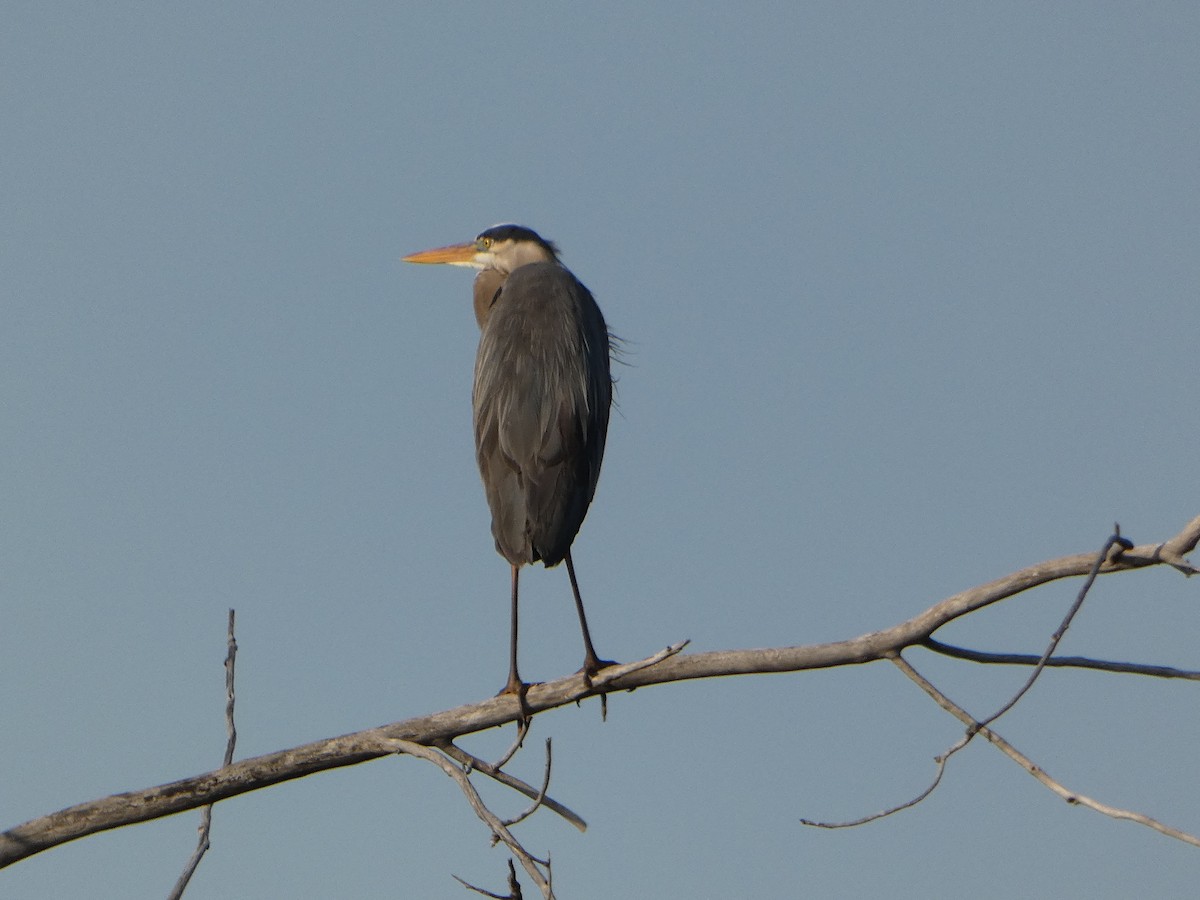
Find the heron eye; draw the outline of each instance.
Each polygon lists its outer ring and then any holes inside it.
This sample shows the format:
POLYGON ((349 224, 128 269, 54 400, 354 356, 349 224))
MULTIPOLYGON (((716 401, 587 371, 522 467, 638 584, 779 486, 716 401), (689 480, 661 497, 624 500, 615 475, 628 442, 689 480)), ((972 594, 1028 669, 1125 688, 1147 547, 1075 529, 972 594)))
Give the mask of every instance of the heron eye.
POLYGON ((482 250, 489 249, 493 243, 493 239, 489 237, 480 237, 476 243, 477 249, 482 250))

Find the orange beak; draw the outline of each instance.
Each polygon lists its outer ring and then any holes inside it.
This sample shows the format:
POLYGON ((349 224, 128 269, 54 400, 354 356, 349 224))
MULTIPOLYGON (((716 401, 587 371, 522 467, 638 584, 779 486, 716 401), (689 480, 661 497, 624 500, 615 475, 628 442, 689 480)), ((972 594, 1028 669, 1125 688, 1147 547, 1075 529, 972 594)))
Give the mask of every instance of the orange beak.
POLYGON ((403 261, 421 264, 446 264, 471 265, 478 250, 474 241, 466 243, 457 244, 414 253, 403 257, 403 261))

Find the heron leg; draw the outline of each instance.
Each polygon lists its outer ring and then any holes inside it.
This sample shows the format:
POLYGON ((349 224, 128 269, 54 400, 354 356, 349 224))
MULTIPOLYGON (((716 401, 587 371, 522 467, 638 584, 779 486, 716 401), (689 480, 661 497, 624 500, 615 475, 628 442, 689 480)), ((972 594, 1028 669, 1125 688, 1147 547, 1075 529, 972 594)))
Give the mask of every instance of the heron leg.
POLYGON ((511 568, 511 619, 510 642, 510 670, 506 687, 499 693, 504 694, 512 693, 519 694, 525 686, 519 675, 517 662, 518 650, 518 600, 519 568, 513 564, 511 568))
POLYGON ((514 565, 511 568, 511 621, 510 644, 510 671, 506 685, 497 696, 502 696, 510 694, 516 696, 520 707, 522 719, 527 723, 532 716, 527 704, 526 697, 529 685, 522 680, 518 672, 517 662, 518 646, 518 601, 519 567, 514 565))
POLYGON ((596 653, 591 638, 578 585, 570 550, 564 556, 581 628, 585 649, 585 657, 584 666, 581 670, 590 683, 590 677, 596 674, 599 670, 608 666, 615 665, 614 661, 600 659, 596 653))

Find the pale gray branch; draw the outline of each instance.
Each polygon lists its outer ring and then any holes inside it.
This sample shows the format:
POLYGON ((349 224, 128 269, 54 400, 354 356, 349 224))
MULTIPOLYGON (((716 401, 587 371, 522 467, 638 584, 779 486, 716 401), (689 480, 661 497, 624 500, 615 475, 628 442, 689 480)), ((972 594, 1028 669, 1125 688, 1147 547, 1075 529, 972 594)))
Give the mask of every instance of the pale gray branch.
MULTIPOLYGON (((1095 558, 1088 576, 1041 656, 1028 657, 1033 669, 1029 677, 1010 699, 995 712, 981 721, 972 719, 964 735, 935 760, 937 767, 933 781, 914 798, 884 810, 850 821, 834 823, 801 819, 802 824, 824 828, 839 828, 854 827, 883 818, 913 807, 922 802, 933 793, 942 781, 947 763, 952 756, 967 746, 974 737, 1013 708, 1030 689, 1047 666, 1056 648, 1080 609, 1103 564, 1114 549, 1129 550, 1132 545, 1120 536, 1120 530, 1118 525, 1095 558)), ((897 651, 889 657, 903 671, 932 694, 936 691, 941 697, 943 707, 949 709, 954 706, 948 698, 916 673, 897 651)), ((928 648, 941 645, 932 638, 926 638, 922 645, 928 648)))
POLYGON ((891 660, 940 706, 968 727, 968 738, 977 733, 1019 765, 1043 785, 1070 804, 1083 806, 1110 817, 1134 822, 1194 846, 1200 847, 1200 838, 1167 825, 1144 814, 1111 806, 1066 788, 990 728, 977 721, 964 709, 952 701, 897 654, 891 660))
MULTIPOLYGON (((385 755, 380 741, 397 739, 425 745, 445 745, 457 737, 519 720, 523 713, 515 697, 503 696, 233 763, 216 771, 159 786, 83 803, 21 824, 0 835, 0 868, 49 848, 100 831, 170 815, 328 769, 361 763, 385 755)), ((843 641, 814 645, 670 655, 674 647, 632 665, 603 670, 591 685, 579 674, 530 687, 525 701, 530 715, 572 703, 591 695, 691 679, 744 674, 778 673, 865 663, 888 658, 906 647, 922 644, 941 626, 976 610, 1038 586, 1064 578, 1088 575, 1096 554, 1084 553, 1045 562, 946 598, 913 618, 889 628, 843 641)), ((1183 558, 1200 540, 1199 515, 1176 536, 1164 542, 1112 552, 1100 569, 1101 575, 1167 563, 1184 572, 1193 571, 1183 558)))

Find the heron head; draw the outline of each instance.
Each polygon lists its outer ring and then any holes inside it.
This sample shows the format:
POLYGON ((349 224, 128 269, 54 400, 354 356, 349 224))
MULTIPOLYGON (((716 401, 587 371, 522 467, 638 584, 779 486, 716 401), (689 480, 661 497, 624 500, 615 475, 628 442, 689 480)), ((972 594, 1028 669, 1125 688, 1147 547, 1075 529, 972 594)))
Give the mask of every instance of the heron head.
POLYGON ((425 264, 445 264, 472 268, 480 270, 494 269, 506 274, 523 265, 535 262, 557 262, 557 249, 554 244, 544 239, 531 229, 515 224, 500 224, 489 228, 479 234, 474 241, 437 248, 408 255, 402 259, 407 262, 425 264))

